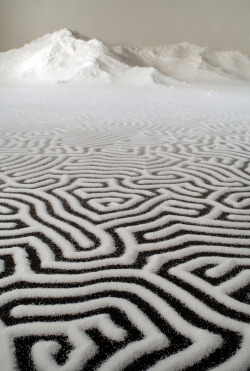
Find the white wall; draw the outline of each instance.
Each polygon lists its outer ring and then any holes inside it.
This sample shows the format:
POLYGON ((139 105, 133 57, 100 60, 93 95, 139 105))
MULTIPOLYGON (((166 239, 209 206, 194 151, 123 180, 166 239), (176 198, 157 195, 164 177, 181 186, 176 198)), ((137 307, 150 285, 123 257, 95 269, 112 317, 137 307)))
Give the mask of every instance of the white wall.
POLYGON ((187 41, 203 45, 209 45, 218 49, 237 49, 250 54, 250 0, 0 0, 0 51, 20 46, 44 34, 65 27, 75 30, 87 36, 96 37, 111 43, 125 43, 130 44, 153 45, 175 43, 181 41, 187 41))

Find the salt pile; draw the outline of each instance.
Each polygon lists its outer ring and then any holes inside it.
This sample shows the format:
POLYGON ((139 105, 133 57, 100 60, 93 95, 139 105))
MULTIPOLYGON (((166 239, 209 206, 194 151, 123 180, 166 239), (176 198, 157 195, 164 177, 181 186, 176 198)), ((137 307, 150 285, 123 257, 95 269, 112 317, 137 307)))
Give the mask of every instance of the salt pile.
POLYGON ((19 49, 15 49, 0 54, 0 83, 13 81, 54 83, 67 82, 82 82, 86 83, 99 82, 113 82, 134 85, 142 85, 161 84, 169 86, 175 85, 181 82, 232 81, 236 80, 250 81, 250 58, 237 51, 215 51, 208 47, 201 47, 187 43, 181 43, 169 46, 147 47, 109 46, 96 39, 89 40, 70 30, 64 29, 44 36, 19 49))

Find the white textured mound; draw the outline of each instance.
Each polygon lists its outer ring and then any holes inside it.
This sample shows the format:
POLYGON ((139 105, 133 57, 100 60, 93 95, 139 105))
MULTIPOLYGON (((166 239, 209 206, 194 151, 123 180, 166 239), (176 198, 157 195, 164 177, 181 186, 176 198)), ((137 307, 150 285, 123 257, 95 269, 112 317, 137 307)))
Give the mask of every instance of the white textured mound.
POLYGON ((207 47, 200 47, 186 43, 167 46, 152 47, 105 46, 102 42, 95 39, 91 40, 86 39, 76 33, 63 29, 38 39, 26 45, 22 48, 0 53, 0 81, 5 82, 11 81, 55 83, 60 82, 114 82, 139 85, 148 85, 156 83, 167 85, 175 85, 180 81, 193 82, 239 80, 250 81, 250 58, 238 52, 223 52, 215 51, 207 47))

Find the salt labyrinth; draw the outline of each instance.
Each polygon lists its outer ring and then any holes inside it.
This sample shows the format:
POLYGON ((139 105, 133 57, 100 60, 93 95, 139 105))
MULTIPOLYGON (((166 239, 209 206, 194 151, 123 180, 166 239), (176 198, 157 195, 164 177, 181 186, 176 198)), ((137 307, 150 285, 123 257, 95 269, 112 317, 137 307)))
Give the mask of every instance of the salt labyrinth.
POLYGON ((224 86, 124 88, 112 86, 92 87, 61 85, 50 87, 8 86, 0 88, 0 283, 1 287, 0 371, 27 370, 61 371, 96 370, 100 371, 137 370, 171 371, 184 370, 248 370, 250 366, 250 293, 250 185, 249 148, 250 126, 249 85, 236 83, 224 86))

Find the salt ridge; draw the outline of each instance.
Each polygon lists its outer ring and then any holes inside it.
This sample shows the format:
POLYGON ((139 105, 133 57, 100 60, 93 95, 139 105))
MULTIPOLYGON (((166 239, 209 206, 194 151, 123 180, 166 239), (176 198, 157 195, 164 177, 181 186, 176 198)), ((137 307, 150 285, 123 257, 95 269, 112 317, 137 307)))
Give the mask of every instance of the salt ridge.
POLYGON ((1 115, 0 138, 0 286, 2 290, 0 298, 0 369, 6 371, 30 369, 57 371, 78 371, 82 370, 113 371, 125 369, 158 371, 191 369, 204 370, 249 370, 250 319, 249 290, 250 277, 249 220, 250 181, 249 160, 249 87, 238 86, 234 89, 218 88, 217 96, 208 95, 205 88, 175 89, 140 89, 55 87, 25 88, 2 88, 0 111, 1 115))
POLYGON ((27 82, 62 83, 66 82, 101 83, 119 83, 131 85, 145 85, 160 84, 168 86, 175 86, 182 82, 205 82, 250 81, 250 57, 237 51, 216 51, 210 48, 193 45, 186 42, 177 44, 154 47, 144 47, 112 46, 104 45, 101 41, 94 39, 89 40, 78 34, 67 29, 63 29, 35 40, 21 48, 8 51, 0 54, 0 82, 27 82))

